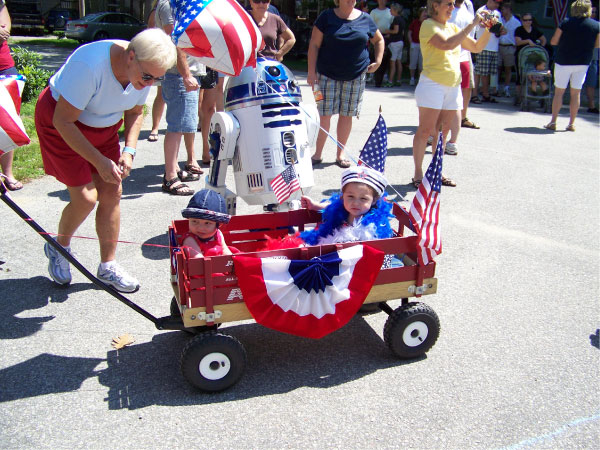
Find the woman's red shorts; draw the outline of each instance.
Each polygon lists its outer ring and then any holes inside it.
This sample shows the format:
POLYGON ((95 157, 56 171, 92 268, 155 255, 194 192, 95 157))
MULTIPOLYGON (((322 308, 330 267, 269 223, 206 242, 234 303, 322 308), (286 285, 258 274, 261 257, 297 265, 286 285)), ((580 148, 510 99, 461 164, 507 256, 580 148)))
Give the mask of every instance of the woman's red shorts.
MULTIPOLYGON (((39 96, 35 111, 35 123, 40 145, 45 172, 68 186, 80 186, 88 184, 92 181, 92 173, 98 173, 95 167, 66 144, 62 137, 54 127, 52 122, 57 101, 53 99, 50 89, 46 87, 39 96)), ((120 157, 120 148, 118 132, 123 120, 114 125, 104 128, 98 128, 87 126, 78 121, 74 123, 89 142, 105 156, 117 163, 120 157)))

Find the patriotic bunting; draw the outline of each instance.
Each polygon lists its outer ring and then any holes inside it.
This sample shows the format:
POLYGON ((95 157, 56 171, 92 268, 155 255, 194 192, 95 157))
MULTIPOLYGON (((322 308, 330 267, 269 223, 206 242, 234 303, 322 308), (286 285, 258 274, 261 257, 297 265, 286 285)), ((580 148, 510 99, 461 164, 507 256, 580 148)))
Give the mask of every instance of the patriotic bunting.
POLYGON ((170 0, 175 20, 174 29, 172 35, 174 42, 185 52, 193 56, 198 57, 200 62, 213 69, 232 76, 238 76, 245 66, 256 67, 256 57, 258 50, 264 46, 260 31, 253 20, 240 4, 235 0, 170 0))
POLYGON ((246 306, 256 321, 266 327, 290 334, 312 338, 320 338, 344 326, 356 313, 368 295, 381 267, 384 257, 383 252, 364 245, 357 245, 308 260, 291 260, 274 257, 270 258, 260 258, 244 256, 234 256, 234 267, 246 306))
POLYGON ((11 151, 20 146, 27 145, 30 141, 22 121, 19 115, 21 107, 21 95, 24 87, 25 79, 22 75, 0 75, 0 154, 11 151))
POLYGON ((442 182, 443 144, 443 137, 440 132, 436 150, 431 162, 410 207, 409 215, 415 227, 419 240, 418 258, 420 263, 426 265, 438 255, 442 250, 441 236, 439 222, 440 195, 442 182))

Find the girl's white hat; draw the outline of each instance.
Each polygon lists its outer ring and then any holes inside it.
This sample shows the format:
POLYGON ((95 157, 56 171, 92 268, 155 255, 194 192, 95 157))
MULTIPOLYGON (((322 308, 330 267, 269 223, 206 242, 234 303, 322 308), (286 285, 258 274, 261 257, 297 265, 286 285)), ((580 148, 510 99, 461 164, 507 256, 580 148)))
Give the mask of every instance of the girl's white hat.
POLYGON ((345 170, 342 174, 342 179, 341 184, 342 188, 348 183, 355 182, 367 184, 373 188, 377 192, 379 196, 382 196, 388 183, 383 174, 373 169, 363 166, 356 166, 345 170))

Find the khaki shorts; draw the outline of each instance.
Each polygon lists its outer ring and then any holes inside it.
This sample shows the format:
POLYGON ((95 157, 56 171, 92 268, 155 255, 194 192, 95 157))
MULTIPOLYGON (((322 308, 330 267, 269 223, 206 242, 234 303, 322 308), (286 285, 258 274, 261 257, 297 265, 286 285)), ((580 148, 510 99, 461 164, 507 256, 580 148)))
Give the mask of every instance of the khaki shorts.
POLYGON ((503 67, 515 67, 515 60, 516 46, 512 45, 506 46, 508 45, 499 45, 498 62, 499 67, 505 66, 503 67))

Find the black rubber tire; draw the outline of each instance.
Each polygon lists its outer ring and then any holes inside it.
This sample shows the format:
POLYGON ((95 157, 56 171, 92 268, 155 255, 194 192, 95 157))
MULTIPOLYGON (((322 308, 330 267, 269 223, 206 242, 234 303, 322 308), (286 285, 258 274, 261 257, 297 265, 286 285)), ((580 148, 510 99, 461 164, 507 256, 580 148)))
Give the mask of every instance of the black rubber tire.
POLYGON ((109 34, 105 31, 98 31, 94 37, 94 39, 95 41, 104 40, 109 38, 109 34))
POLYGON ((440 329, 440 323, 437 315, 432 308, 423 303, 417 302, 413 302, 399 307, 389 316, 385 324, 384 331, 384 340, 386 344, 394 354, 400 358, 407 359, 415 358, 424 354, 433 347, 439 335, 440 329))
POLYGON ((232 386, 240 379, 244 372, 247 359, 246 351, 241 343, 232 336, 214 332, 200 334, 191 339, 182 351, 181 362, 181 370, 184 377, 190 384, 199 389, 208 392, 215 392, 224 390, 232 386))

